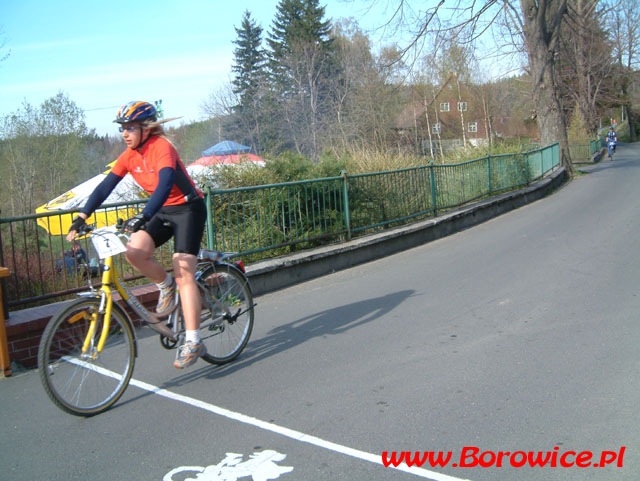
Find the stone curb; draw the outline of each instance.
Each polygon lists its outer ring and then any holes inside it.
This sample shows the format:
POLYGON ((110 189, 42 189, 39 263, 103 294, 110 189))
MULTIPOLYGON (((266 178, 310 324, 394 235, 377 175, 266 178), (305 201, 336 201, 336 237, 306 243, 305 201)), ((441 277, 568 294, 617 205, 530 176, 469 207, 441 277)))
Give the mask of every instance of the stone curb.
POLYGON ((601 149, 593 154, 590 159, 591 160, 581 161, 577 161, 571 163, 574 165, 589 165, 597 163, 604 157, 606 150, 603 146, 601 149))

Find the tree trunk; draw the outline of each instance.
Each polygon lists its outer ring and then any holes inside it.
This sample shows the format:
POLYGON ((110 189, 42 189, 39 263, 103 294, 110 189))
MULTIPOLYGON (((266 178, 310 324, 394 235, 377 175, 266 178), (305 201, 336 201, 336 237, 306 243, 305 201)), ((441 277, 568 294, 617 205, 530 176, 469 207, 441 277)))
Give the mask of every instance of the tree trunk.
POLYGON ((637 137, 636 133, 635 124, 638 120, 638 116, 630 103, 624 107, 627 115, 627 120, 629 128, 629 132, 630 142, 637 142, 637 137))
POLYGON ((437 95, 435 91, 434 90, 433 95, 434 95, 433 102, 435 114, 436 125, 438 125, 438 127, 436 131, 437 138, 438 138, 440 154, 441 158, 444 157, 444 153, 443 148, 441 136, 440 134, 441 130, 441 126, 438 113, 438 107, 436 101, 437 95))
POLYGON ((524 33, 526 39, 532 80, 533 98, 539 130, 541 146, 559 142, 561 163, 570 175, 573 171, 569 151, 565 116, 559 98, 555 81, 555 54, 558 35, 563 16, 567 13, 567 0, 521 0, 521 6, 524 19, 524 33))
POLYGON ((459 110, 460 114, 461 126, 463 146, 465 149, 467 146, 466 130, 464 116, 464 111, 462 107, 462 99, 459 79, 457 73, 455 76, 457 89, 458 99, 458 105, 457 109, 459 110))
POLYGON ((433 140, 432 136, 430 120, 428 112, 429 104, 427 101, 426 92, 425 90, 424 104, 425 108, 425 115, 427 128, 427 132, 429 137, 429 144, 430 154, 432 159, 435 159, 433 147, 433 140))

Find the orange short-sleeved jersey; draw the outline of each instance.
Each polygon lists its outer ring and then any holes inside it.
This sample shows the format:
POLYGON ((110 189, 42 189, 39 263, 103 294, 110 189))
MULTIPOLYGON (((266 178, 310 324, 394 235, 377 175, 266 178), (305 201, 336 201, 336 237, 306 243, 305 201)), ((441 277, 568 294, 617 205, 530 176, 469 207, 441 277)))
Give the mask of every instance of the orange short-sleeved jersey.
POLYGON ((144 145, 140 151, 128 148, 119 156, 111 171, 120 177, 124 177, 129 172, 138 185, 152 195, 158 185, 158 174, 161 169, 167 167, 175 169, 174 184, 169 196, 163 205, 181 205, 186 203, 186 196, 195 191, 201 198, 202 195, 189 176, 176 150, 170 142, 161 137, 152 136, 144 145))

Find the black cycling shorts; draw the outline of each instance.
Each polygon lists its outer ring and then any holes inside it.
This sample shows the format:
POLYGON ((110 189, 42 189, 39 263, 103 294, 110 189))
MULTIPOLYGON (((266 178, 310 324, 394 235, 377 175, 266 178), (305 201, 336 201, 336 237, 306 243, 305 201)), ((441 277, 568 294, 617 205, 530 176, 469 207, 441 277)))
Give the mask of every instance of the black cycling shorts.
POLYGON ((185 253, 194 255, 198 254, 204 231, 207 216, 205 203, 201 198, 186 204, 173 206, 165 206, 160 209, 143 228, 152 238, 156 248, 162 245, 174 236, 174 253, 185 253))

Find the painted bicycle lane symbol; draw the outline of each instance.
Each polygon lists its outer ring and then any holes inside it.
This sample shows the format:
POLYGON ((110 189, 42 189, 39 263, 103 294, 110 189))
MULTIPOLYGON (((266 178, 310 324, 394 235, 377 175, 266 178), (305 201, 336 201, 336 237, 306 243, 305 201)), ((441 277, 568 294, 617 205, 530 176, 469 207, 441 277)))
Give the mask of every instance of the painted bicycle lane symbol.
POLYGON ((195 466, 184 466, 173 469, 163 477, 163 481, 178 481, 172 476, 182 473, 195 473, 195 477, 187 478, 183 481, 236 481, 242 478, 251 477, 252 481, 264 481, 275 480, 283 474, 293 471, 293 466, 281 466, 277 464, 285 459, 287 455, 271 450, 259 451, 249 456, 249 460, 243 461, 244 455, 235 453, 226 453, 226 457, 218 464, 205 467, 195 466))

